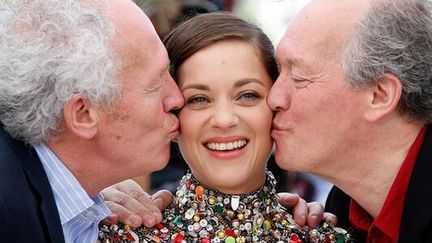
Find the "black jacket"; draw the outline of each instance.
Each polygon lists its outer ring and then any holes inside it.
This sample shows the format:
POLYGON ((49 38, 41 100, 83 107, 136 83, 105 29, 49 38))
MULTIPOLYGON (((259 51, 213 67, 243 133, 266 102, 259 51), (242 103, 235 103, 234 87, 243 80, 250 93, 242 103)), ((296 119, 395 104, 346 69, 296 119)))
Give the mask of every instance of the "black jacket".
MULTIPOLYGON (((422 144, 413 169, 407 192, 403 209, 399 235, 399 243, 409 243, 432 242, 432 127, 429 126, 422 144)), ((338 188, 334 186, 329 194, 326 204, 326 211, 334 213, 338 218, 338 226, 348 228, 352 227, 349 221, 349 207, 351 198, 338 188)), ((355 236, 360 242, 365 240, 365 235, 357 232, 355 236)))
POLYGON ((39 159, 34 149, 19 141, 12 139, 4 130, 0 125, 0 242, 52 242, 59 243, 64 242, 63 233, 57 208, 51 188, 45 172, 39 159))

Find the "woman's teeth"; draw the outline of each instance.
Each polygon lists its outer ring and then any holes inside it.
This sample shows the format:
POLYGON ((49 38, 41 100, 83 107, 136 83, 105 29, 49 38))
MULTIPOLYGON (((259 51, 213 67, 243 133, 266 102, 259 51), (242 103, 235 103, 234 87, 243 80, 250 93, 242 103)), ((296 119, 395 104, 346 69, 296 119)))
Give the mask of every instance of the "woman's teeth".
POLYGON ((220 151, 231 150, 240 148, 244 147, 247 143, 247 141, 245 140, 239 140, 237 141, 225 143, 209 143, 205 146, 211 150, 216 150, 220 151))

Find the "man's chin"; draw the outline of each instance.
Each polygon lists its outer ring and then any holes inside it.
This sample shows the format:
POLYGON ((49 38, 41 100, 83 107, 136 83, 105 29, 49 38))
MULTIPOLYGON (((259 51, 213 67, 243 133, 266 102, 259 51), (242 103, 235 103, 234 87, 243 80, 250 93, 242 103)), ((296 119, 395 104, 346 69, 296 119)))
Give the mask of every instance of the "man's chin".
POLYGON ((293 158, 292 156, 288 156, 286 153, 282 155, 281 153, 276 152, 275 157, 276 162, 279 167, 285 170, 291 171, 296 167, 295 165, 295 161, 291 158, 293 158))
POLYGON ((158 158, 158 161, 154 163, 155 167, 154 171, 158 171, 163 169, 168 165, 169 159, 170 157, 168 152, 168 156, 161 156, 161 158, 158 158))

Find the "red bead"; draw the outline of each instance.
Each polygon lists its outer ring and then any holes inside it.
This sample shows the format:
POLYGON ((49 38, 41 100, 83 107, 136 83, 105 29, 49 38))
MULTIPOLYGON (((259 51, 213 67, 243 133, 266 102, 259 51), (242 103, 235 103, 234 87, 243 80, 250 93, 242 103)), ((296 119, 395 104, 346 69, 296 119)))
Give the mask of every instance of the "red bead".
POLYGON ((177 233, 177 234, 174 240, 174 243, 180 243, 184 240, 184 236, 180 233, 177 233))
POLYGON ((164 228, 164 226, 160 223, 159 223, 155 225, 159 230, 164 228))
POLYGON ((139 239, 135 239, 132 234, 128 233, 127 236, 128 239, 134 241, 135 241, 139 239))
POLYGON ((202 212, 197 212, 196 215, 199 215, 197 216, 203 217, 207 215, 208 214, 204 211, 200 211, 202 212))
POLYGON ((203 238, 201 242, 202 243, 210 243, 210 240, 207 238, 203 238))
POLYGON ((236 236, 236 235, 233 231, 229 229, 225 229, 224 231, 227 236, 237 237, 236 236))
POLYGON ((293 233, 290 238, 290 243, 292 242, 293 243, 302 243, 301 239, 299 238, 297 234, 293 233))
POLYGON ((186 183, 186 187, 189 191, 192 183, 190 180, 187 180, 186 183))
POLYGON ((197 196, 199 195, 195 196, 195 200, 198 202, 203 202, 204 198, 203 200, 203 196, 197 196))

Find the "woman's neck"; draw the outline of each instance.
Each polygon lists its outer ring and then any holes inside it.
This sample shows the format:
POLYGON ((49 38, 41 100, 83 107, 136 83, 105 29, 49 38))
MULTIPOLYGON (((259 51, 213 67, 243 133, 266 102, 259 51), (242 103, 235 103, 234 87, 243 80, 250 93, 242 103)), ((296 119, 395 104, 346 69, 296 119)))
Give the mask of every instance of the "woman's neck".
POLYGON ((254 175, 249 175, 245 178, 241 180, 237 179, 238 180, 222 179, 216 180, 212 182, 209 181, 208 178, 202 177, 197 173, 193 171, 190 172, 194 179, 198 182, 203 186, 210 189, 217 191, 224 194, 231 195, 239 195, 248 194, 254 192, 258 190, 264 186, 266 182, 266 170, 263 171, 254 175))

